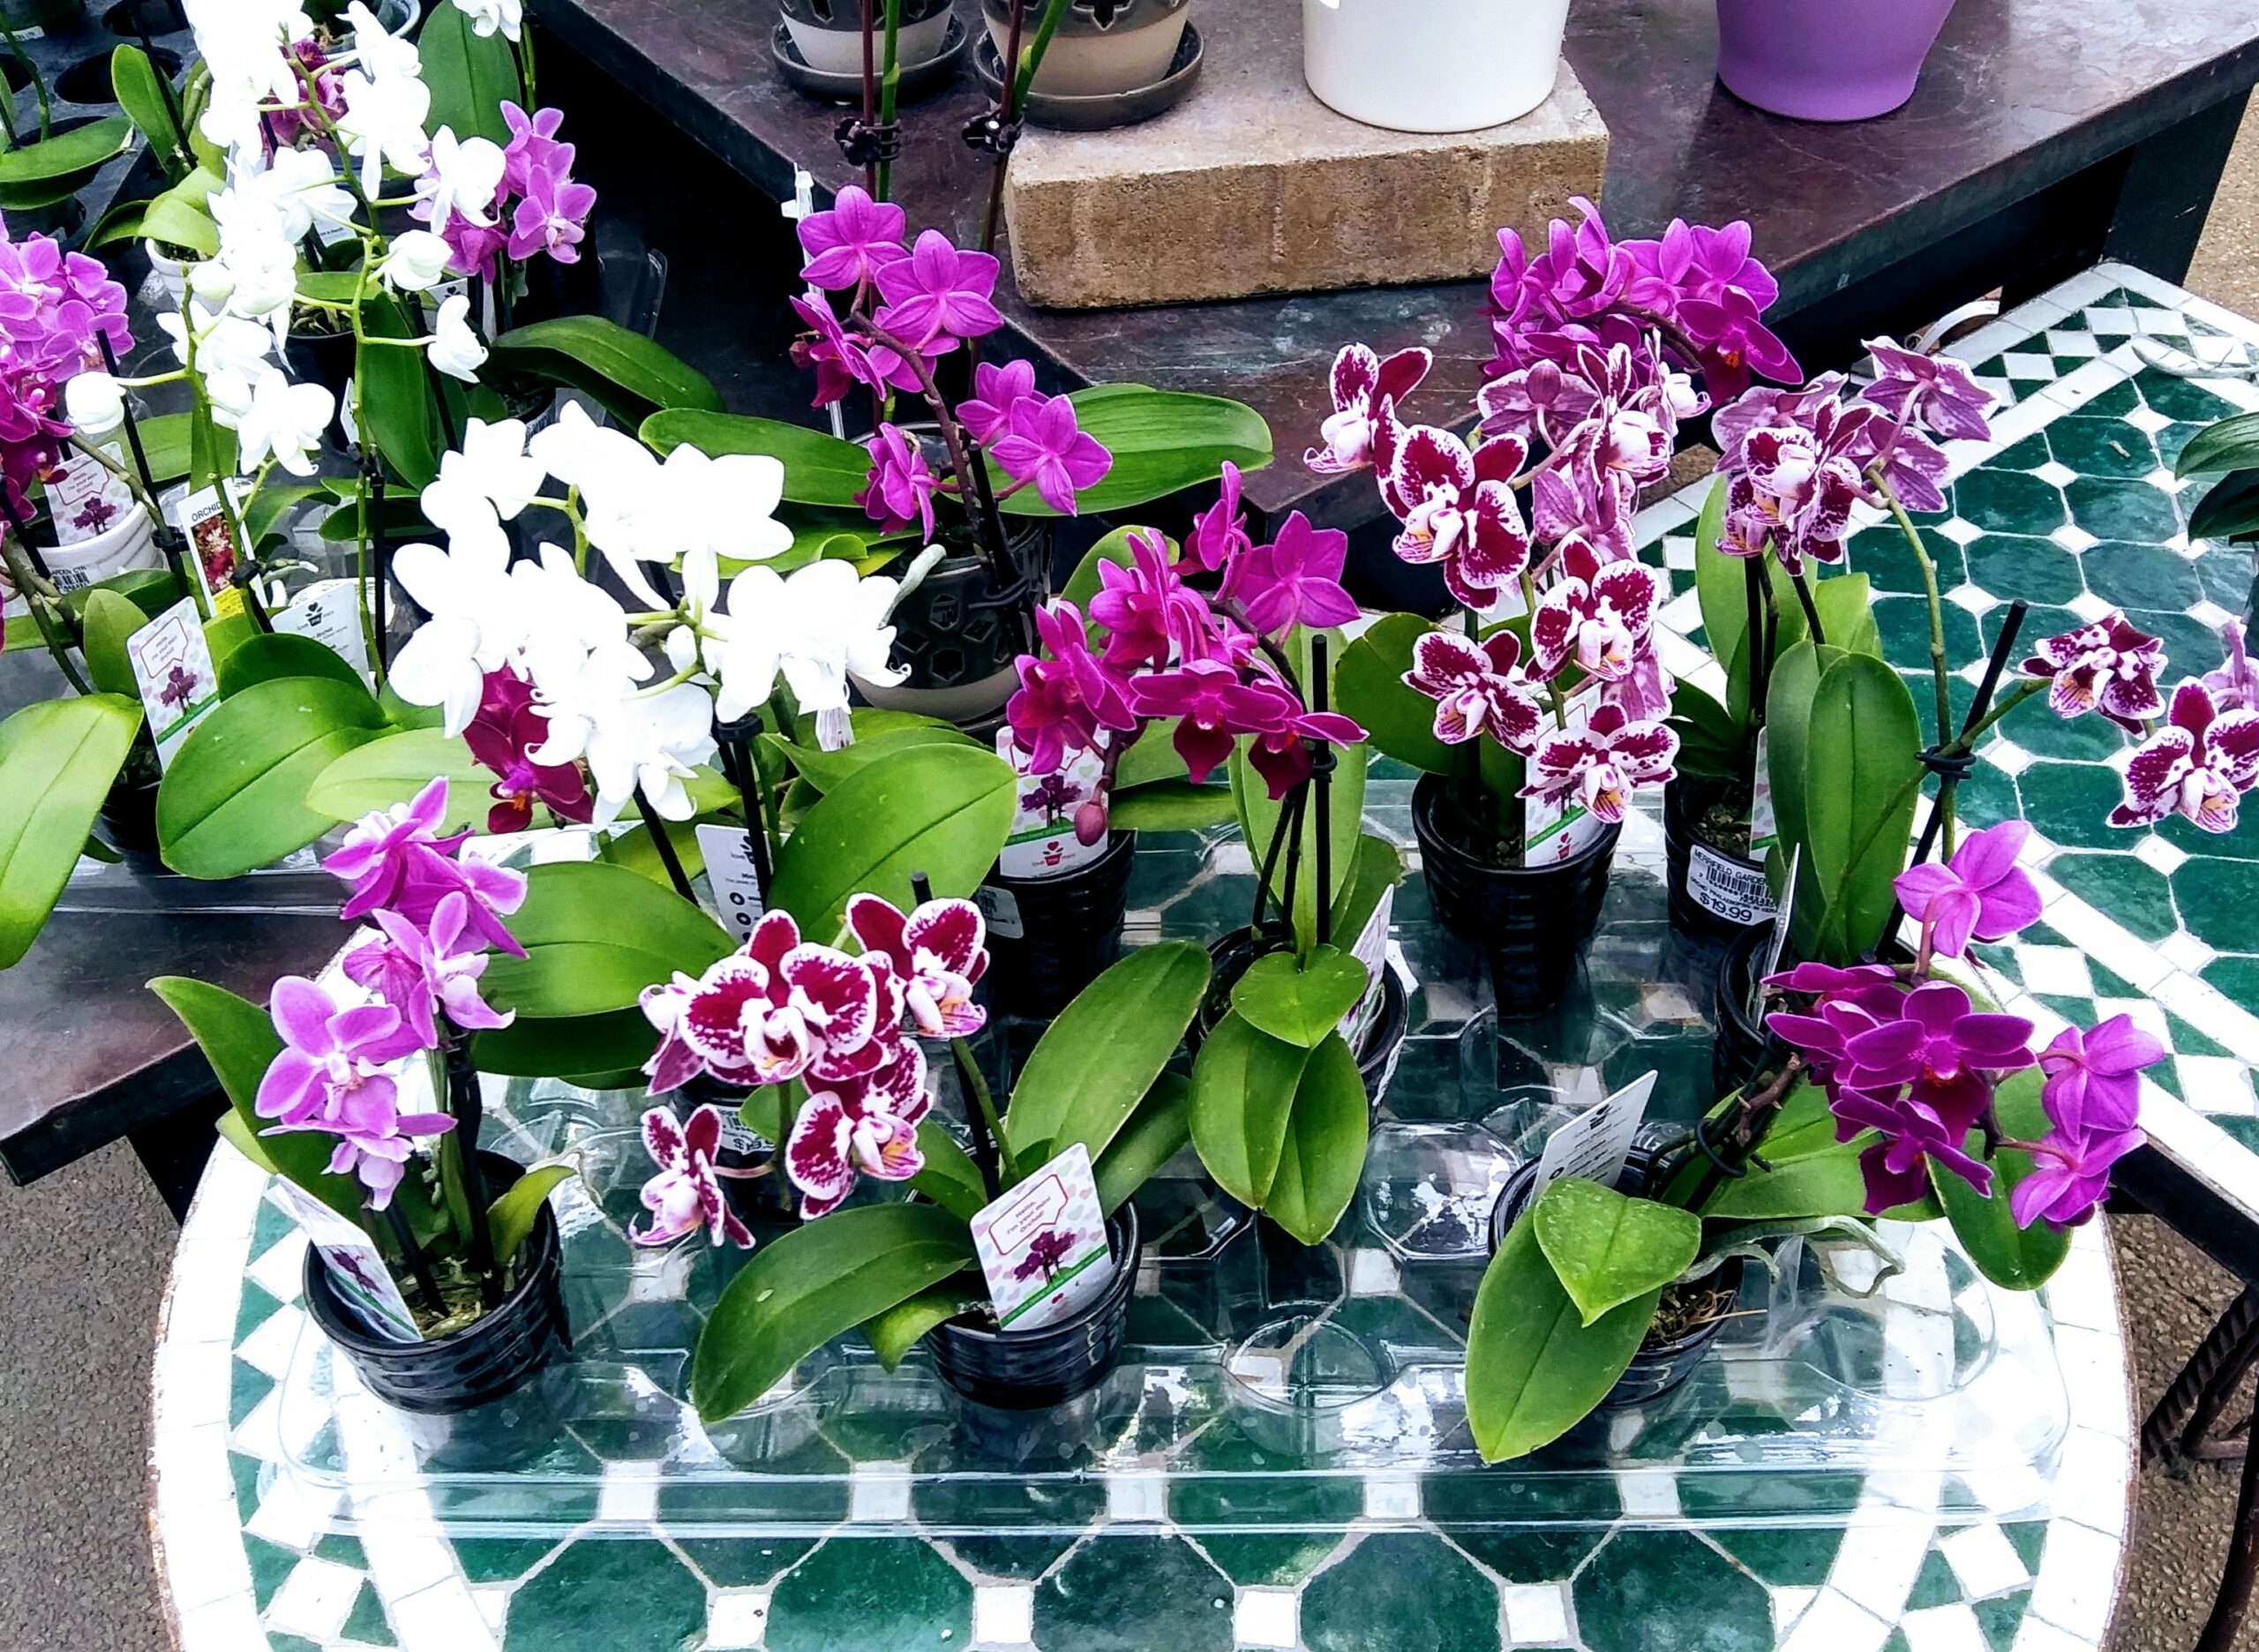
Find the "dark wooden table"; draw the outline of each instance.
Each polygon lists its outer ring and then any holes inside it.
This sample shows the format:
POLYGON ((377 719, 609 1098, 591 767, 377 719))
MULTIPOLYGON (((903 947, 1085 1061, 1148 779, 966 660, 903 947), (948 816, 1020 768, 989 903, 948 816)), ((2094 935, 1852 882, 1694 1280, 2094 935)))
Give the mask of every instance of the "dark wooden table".
MULTIPOLYGON (((1810 366, 1849 360, 1859 336, 1915 327, 1999 286, 2014 302, 2108 253, 2173 279, 2184 274, 2259 64, 2259 8, 2248 0, 1960 0, 1910 105, 1886 119, 1836 127, 1788 122, 1745 107, 1716 85, 1715 0, 1575 0, 1566 53, 1612 131, 1605 206, 1618 234, 1655 233, 1675 214, 1715 223, 1745 216, 1783 289, 1775 317, 1810 366)), ((1064 383, 1131 380, 1241 397, 1270 419, 1281 462, 1250 481, 1249 499, 1270 516, 1298 507, 1347 528, 1378 510, 1368 478, 1314 478, 1297 462, 1327 408, 1324 369, 1340 342, 1362 337, 1382 349, 1418 341, 1437 349, 1438 368, 1408 411, 1426 420, 1461 420, 1489 349, 1481 282, 1458 282, 1136 311, 1042 312, 1005 290, 1001 303, 1023 346, 1064 383)), ((774 199, 789 199, 796 164, 827 192, 855 179, 830 139, 838 113, 784 86, 769 61, 770 9, 760 0, 533 0, 533 11, 563 41, 774 199)), ((977 238, 988 169, 957 137, 985 101, 968 68, 948 93, 904 111, 908 147, 895 176, 912 222, 977 238)), ((1284 0, 1257 7, 1277 50, 1299 50, 1300 9, 1284 0)), ((977 0, 957 0, 977 30, 977 0)))

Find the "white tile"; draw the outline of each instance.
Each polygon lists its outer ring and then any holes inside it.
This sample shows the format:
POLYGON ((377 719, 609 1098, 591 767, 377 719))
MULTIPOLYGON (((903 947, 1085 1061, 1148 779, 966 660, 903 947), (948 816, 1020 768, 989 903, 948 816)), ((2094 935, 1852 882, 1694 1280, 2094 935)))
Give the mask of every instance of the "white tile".
POLYGON ((2014 952, 2026 987, 2032 992, 2048 995, 2090 997, 2094 992, 2087 955, 2075 948, 2036 944, 2018 944, 2014 952))
MULTIPOLYGON (((2083 620, 2090 624, 2099 620, 2114 612, 2114 606, 2090 591, 2082 591, 2064 604, 2083 620)), ((2083 530, 2071 526, 2058 530, 2051 537, 2075 552, 2089 548, 2094 541, 2083 530), (2070 542, 2074 538, 2088 541, 2086 544, 2075 544, 2070 542)))
POLYGON ((1978 1524, 1942 1536, 1937 1545, 1961 1583, 1965 1595, 1971 1598, 1984 1598, 2022 1585, 2030 1575, 2021 1557, 1997 1525, 1978 1524))
POLYGON ((2027 1609, 2012 1645, 2011 1652, 2094 1652, 2101 1638, 2099 1631, 2092 1635, 2077 1635, 2053 1624, 2027 1609))
POLYGON ((628 1461, 606 1464, 602 1476, 597 1516, 599 1522, 609 1525, 649 1524, 656 1520, 659 1483, 659 1464, 647 1461, 628 1461))
POLYGON ((1972 614, 1981 614, 1998 605, 2000 599, 1972 583, 1965 582, 1945 593, 1946 600, 1972 614))
POLYGON ((1278 1648, 1282 1652, 1291 1652, 1299 1643, 1299 1602, 1296 1589, 1249 1587, 1239 1589, 1234 1609, 1234 1633, 1236 1645, 1246 1648, 1278 1648))
POLYGON ((2057 1506, 2074 1512, 2077 1523, 2122 1541, 2128 1525, 2131 1464, 2129 1442, 2098 1430, 2075 1426, 2067 1438, 2057 1473, 2055 1491, 2057 1506))
POLYGON ((1776 1643, 1787 1636, 1799 1620, 1803 1613, 1822 1591, 1819 1588, 1790 1586, 1780 1586, 1770 1588, 1772 1614, 1776 1643))
POLYGON ((1891 1624, 1856 1603, 1831 1586, 1820 1590, 1798 1619, 1778 1652, 1878 1652, 1888 1634, 1891 1624))
POLYGON ((2208 598, 2191 606, 2188 611, 2189 617, 2208 628, 2216 631, 2237 617, 2208 598))
POLYGON ((1956 515, 1938 527, 1936 530, 1955 544, 1964 546, 1983 536, 1984 530, 1974 524, 1956 515))
POLYGON ((182 1611, 238 1594, 249 1596, 253 1582, 231 1498, 224 1502, 161 1509, 161 1569, 169 1581, 174 1605, 182 1611))
POLYGON ((2215 960, 2217 955, 2210 946, 2185 931, 2177 931, 2158 943, 2157 951, 2178 970, 2191 974, 2199 972, 2215 960))
POLYGON ((1018 1647, 1032 1641, 1033 1583, 986 1584, 975 1585, 973 1599, 972 1639, 980 1647, 1018 1647))
POLYGON ((2134 854, 2143 863, 2168 877, 2189 859, 2187 852, 2161 836, 2151 833, 2143 837, 2134 847, 2134 854))
POLYGON ((1987 1643, 1976 1613, 1966 1603, 1953 1604, 1910 1611, 1900 1620, 1911 1652, 1987 1652, 1987 1643))
POLYGON ((357 1568, 310 1557, 296 1566, 270 1602, 265 1617, 270 1628, 319 1641, 334 1639, 341 1629, 363 1584, 363 1574, 357 1568))
POLYGON ((1152 1471, 1110 1471, 1106 1475, 1108 1519, 1119 1522, 1153 1522, 1167 1518, 1167 1476, 1152 1471))
MULTIPOLYGON (((1933 1529, 1925 1522, 1912 1522, 1885 1512, 1868 1512, 1856 1516, 1843 1543, 1848 1564, 1839 1564, 1830 1574, 1829 1587, 1887 1621, 1903 1611, 1928 1551, 1933 1529)), ((1891 1499, 1903 1507, 1933 1506, 1936 1494, 1934 1474, 1891 1499)), ((1872 1500, 1890 1498, 1893 1488, 1879 1483, 1879 1477, 1870 1480, 1865 1495, 1872 1500)))
POLYGON ((2050 356, 2018 351, 2004 353, 2000 359, 2001 368, 2012 378, 2023 380, 2051 381, 2054 376, 2054 364, 2050 356))
POLYGON ((475 1604, 490 1632, 499 1639, 506 1633, 508 1607, 517 1588, 514 1581, 470 1585, 470 1592, 475 1604))
POLYGON ((1508 1583, 1501 1586, 1510 1640, 1516 1646, 1557 1647, 1572 1641, 1565 1582, 1524 1585, 1508 1583))
MULTIPOLYGON (((711 1652, 738 1652, 759 1647, 763 1634, 769 1606, 769 1588, 715 1589, 709 1596, 705 1647, 711 1652)), ((979 1587, 975 1590, 975 1638, 979 1634, 979 1603, 987 1586, 979 1587)))
POLYGON ((2098 1019, 2105 1019, 2122 1015, 2128 1017, 2135 1026, 2164 1043, 2170 1044, 2169 1026, 2164 1007, 2149 998, 2101 996, 2095 999, 2098 1019))
POLYGON ((1994 739, 1981 753, 1983 760, 2012 777, 2019 774, 2035 761, 2033 755, 2007 738, 1994 739))
POLYGON ((910 1465, 906 1462, 871 1462, 854 1465, 850 1476, 850 1521, 877 1522, 905 1520, 909 1514, 911 1496, 910 1465))
POLYGON ((2052 1624, 2083 1638, 2098 1641, 2106 1626, 2115 1595, 2122 1545, 2118 1539, 2068 1521, 2052 1522, 2028 1610, 2052 1624))
POLYGON ((2233 1057, 2182 1055, 2177 1057, 2176 1064, 2183 1096, 2189 1105, 2206 1114, 2248 1116, 2255 1111, 2250 1069, 2233 1057))
POLYGON ((1419 1489, 1416 1478, 1407 1474, 1370 1474, 1364 1476, 1364 1515, 1370 1520, 1390 1522, 1416 1520, 1420 1513, 1419 1489))
POLYGON ((1669 1474, 1632 1471, 1617 1476, 1619 1497, 1625 1519, 1634 1521, 1675 1522, 1681 1513, 1676 1478, 1669 1474))
POLYGON ((295 1551, 304 1551, 325 1533, 342 1498, 341 1487, 320 1485, 305 1477, 279 1474, 263 1494, 258 1507, 242 1528, 247 1534, 295 1551))
POLYGON ((2125 421, 2145 433, 2152 435, 2168 427, 2174 421, 2144 405, 2124 416, 2125 421))
POLYGON ((445 1647, 447 1652, 497 1652, 498 1642, 468 1584, 457 1575, 399 1598, 386 1600, 386 1610, 395 1637, 402 1647, 445 1647))
POLYGON ((2082 329, 2050 329, 2045 334, 2047 348, 2051 354, 2056 356, 2095 357, 2100 354, 2100 347, 2092 334, 2082 329))
POLYGON ((243 1274, 282 1302, 296 1301, 302 1292, 304 1263, 307 1243, 303 1232, 292 1231, 245 1266, 243 1274))
POLYGON ((243 1592, 192 1607, 181 1606, 176 1598, 180 1652, 241 1652, 266 1644, 253 1596, 247 1588, 243 1592))
POLYGON ((2077 478, 2077 473, 2057 461, 2051 460, 2033 472, 2039 478, 2057 487, 2060 487, 2077 478))
POLYGON ((279 1380, 285 1375, 307 1324, 307 1316, 299 1308, 286 1304, 277 1310, 236 1346, 234 1354, 266 1374, 279 1380))
POLYGON ((1375 1296, 1393 1295, 1400 1286, 1400 1273, 1394 1259, 1384 1248, 1360 1247, 1351 1250, 1347 1260, 1347 1280, 1349 1294, 1358 1296, 1375 1296))
POLYGON ((2142 991, 2148 991, 2173 972, 2171 965, 2145 943, 2112 919, 2081 900, 2067 895, 2048 904, 2042 916, 2050 926, 2142 991))

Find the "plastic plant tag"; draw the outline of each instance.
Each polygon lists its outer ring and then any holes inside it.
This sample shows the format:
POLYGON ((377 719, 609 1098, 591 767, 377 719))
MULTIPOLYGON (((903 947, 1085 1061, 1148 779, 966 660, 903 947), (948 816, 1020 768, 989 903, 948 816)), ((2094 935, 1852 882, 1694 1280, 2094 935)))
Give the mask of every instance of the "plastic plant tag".
POLYGON ((1738 926, 1751 926, 1765 922, 1773 916, 1775 909, 1762 867, 1743 864, 1698 841, 1691 842, 1686 890, 1696 905, 1723 921, 1738 926))
POLYGON ((95 456, 75 453, 64 454, 42 478, 57 539, 64 545, 82 543, 111 530, 133 507, 133 497, 127 483, 95 456))
POLYGON ((217 484, 199 489, 183 497, 174 507, 175 521, 186 541, 195 579, 205 597, 206 611, 215 619, 243 612, 245 605, 243 593, 233 584, 233 576, 243 558, 233 528, 240 509, 240 493, 232 478, 228 478, 229 503, 223 507, 217 484))
POLYGON ((696 825, 695 835, 706 867, 716 916, 740 943, 747 940, 766 907, 746 830, 725 822, 705 822, 696 825))
POLYGON ((1368 988, 1358 1002, 1342 1017, 1338 1029, 1355 1054, 1380 1015, 1385 995, 1382 971, 1388 967, 1389 942, 1394 890, 1392 887, 1385 891, 1351 950, 1351 954, 1367 971, 1368 988))
POLYGON ((216 672, 193 597, 185 597, 133 634, 125 645, 161 769, 168 767, 192 726, 220 702, 216 672))
POLYGON ((1573 1176, 1612 1187, 1625 1168, 1638 1130, 1643 1120, 1657 1076, 1651 1070, 1552 1131, 1542 1151, 1532 1198, 1562 1176, 1573 1176))
POLYGON ((1778 833, 1777 820, 1770 789, 1768 752, 1768 728, 1760 728, 1755 743, 1749 857, 1763 862, 1767 850, 1776 842, 1778 833))
POLYGON ((303 635, 322 643, 365 676, 369 670, 366 644, 353 580, 337 579, 319 582, 302 591, 272 614, 272 623, 276 632, 303 635))
POLYGON ((1009 729, 999 731, 996 739, 997 754, 1013 766, 1018 792, 1009 835, 997 861, 1004 876, 1033 880, 1061 875, 1102 855, 1108 842, 1103 825, 1091 843, 1081 842, 1075 827, 1078 813, 1094 802, 1103 815, 1106 805, 1103 794, 1104 762, 1098 752, 1086 748, 1077 751, 1056 774, 1033 777, 1026 772, 1026 755, 1018 751, 1009 729))
POLYGON ((976 892, 974 898, 981 912, 989 934, 992 937, 1007 940, 1023 939, 1026 931, 1017 898, 1012 891, 999 885, 983 884, 976 892))
POLYGON ((1008 1330, 1033 1330, 1069 1318, 1103 1294, 1114 1273, 1087 1147, 1078 1142, 977 1213, 970 1225, 998 1325, 1008 1330))
POLYGON ((1771 932, 1764 945, 1760 968, 1752 972, 1746 1012, 1753 1021, 1761 1014, 1765 994, 1764 980, 1777 971, 1789 937, 1793 907, 1800 874, 1801 844, 1792 849, 1783 885, 1783 896, 1774 916, 1771 932))
POLYGON ((424 1340, 400 1288, 375 1243, 360 1228, 289 1182, 278 1178, 273 1188, 277 1202, 307 1235, 330 1270, 332 1288, 350 1312, 373 1333, 396 1341, 418 1342, 424 1340))
MULTIPOLYGON (((1598 840, 1607 825, 1580 803, 1550 801, 1534 799, 1525 802, 1522 864, 1526 866, 1552 865, 1571 860, 1598 840)), ((1564 733, 1575 734, 1584 730, 1599 704, 1602 683, 1595 678, 1570 695, 1564 710, 1564 733)))

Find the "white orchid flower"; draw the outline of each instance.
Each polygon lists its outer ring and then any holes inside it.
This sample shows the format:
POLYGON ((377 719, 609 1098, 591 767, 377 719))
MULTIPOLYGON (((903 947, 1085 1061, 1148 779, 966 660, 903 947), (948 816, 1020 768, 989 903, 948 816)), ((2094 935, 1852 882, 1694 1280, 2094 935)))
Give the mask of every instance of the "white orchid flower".
POLYGON ((426 519, 449 530, 456 520, 513 521, 540 492, 547 474, 540 462, 525 454, 527 428, 522 420, 506 419, 492 423, 472 417, 465 424, 460 450, 443 454, 438 477, 423 490, 420 502, 426 519))
POLYGON ((421 173, 429 145, 424 126, 430 107, 430 92, 422 80, 410 74, 371 72, 366 67, 349 70, 339 78, 346 109, 335 124, 350 155, 358 161, 363 194, 373 199, 379 194, 384 168, 388 161, 396 170, 412 176, 421 173))
POLYGON ((383 78, 421 78, 420 53, 413 41, 390 34, 364 0, 351 0, 345 11, 346 25, 353 38, 352 57, 373 76, 383 78))
POLYGON ((426 292, 446 278, 452 252, 443 237, 431 231, 420 229, 405 230, 392 240, 387 254, 373 272, 379 282, 396 291, 426 292))
POLYGON ((591 544, 603 555, 630 594, 654 610, 669 606, 638 565, 639 560, 672 562, 680 549, 666 522, 668 506, 661 495, 662 465, 645 446, 629 434, 597 425, 576 402, 567 402, 555 423, 531 439, 529 450, 552 477, 580 492, 584 529, 591 544))
POLYGON ((477 371, 487 358, 486 346, 467 322, 469 301, 467 296, 457 292, 442 302, 435 319, 433 333, 428 353, 432 364, 438 370, 469 383, 477 383, 477 371))
POLYGON ((665 545, 650 547, 652 552, 665 551, 665 560, 699 550, 732 561, 764 561, 781 554, 792 544, 792 529, 774 519, 785 477, 782 462, 769 455, 736 454, 711 458, 687 443, 673 449, 661 467, 657 499, 665 507, 665 545))
POLYGON ((280 371, 270 366, 252 382, 251 400, 237 417, 238 471, 246 476, 255 475, 270 454, 282 469, 301 477, 314 475, 313 454, 336 410, 332 393, 319 384, 293 383, 280 371))
POLYGON ((269 157, 260 150, 251 151, 231 164, 231 195, 257 203, 274 212, 284 241, 296 244, 318 225, 341 226, 350 222, 356 207, 326 150, 279 147, 269 157))
POLYGON ((509 545, 497 526, 485 530, 452 534, 447 551, 424 542, 401 546, 393 555, 393 577, 430 615, 394 657, 387 680, 402 699, 412 704, 441 707, 446 733, 459 736, 476 715, 482 697, 485 673, 501 667, 525 641, 527 614, 513 599, 508 570, 509 545))
POLYGON ((507 39, 515 43, 521 37, 523 11, 522 0, 454 0, 456 8, 473 19, 473 32, 482 37, 490 37, 499 31, 507 39))
POLYGON ((731 582, 723 638, 706 657, 721 679, 716 713, 728 721, 767 700, 781 671, 804 710, 818 714, 847 709, 849 676, 885 686, 901 682, 909 672, 889 661, 896 631, 884 622, 897 597, 897 581, 882 577, 860 578, 848 561, 826 559, 784 577, 764 566, 745 569, 731 582))
POLYGON ((491 140, 476 135, 458 139, 450 126, 442 125, 431 135, 428 163, 415 186, 417 198, 431 203, 430 224, 442 229, 453 215, 478 227, 492 225, 492 210, 506 166, 504 150, 491 140))

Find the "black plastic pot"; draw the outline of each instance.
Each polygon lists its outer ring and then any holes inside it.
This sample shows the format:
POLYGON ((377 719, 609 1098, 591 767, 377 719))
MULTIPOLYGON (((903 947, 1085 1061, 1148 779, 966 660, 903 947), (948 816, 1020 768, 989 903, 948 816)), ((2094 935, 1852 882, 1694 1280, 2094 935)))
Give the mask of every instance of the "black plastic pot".
POLYGON ((1774 910, 1761 861, 1727 853, 1701 838, 1696 828, 1706 814, 1733 790, 1733 783, 1722 777, 1681 774, 1665 785, 1663 799, 1669 915, 1673 927, 1686 935, 1726 939, 1751 926, 1768 924, 1774 910), (1700 875, 1692 875, 1698 860, 1701 863, 1700 875))
POLYGON ((1453 830, 1459 815, 1440 777, 1422 777, 1413 795, 1413 818, 1432 912, 1443 927, 1488 951, 1497 1012, 1502 1018, 1539 1014, 1559 1000, 1596 923, 1621 827, 1610 824, 1587 849, 1565 861, 1537 867, 1500 867, 1472 854, 1453 830))
POLYGON ((341 401, 347 383, 353 378, 356 344, 352 332, 303 333, 293 330, 288 334, 283 356, 291 379, 297 381, 319 383, 341 401))
POLYGON ((1123 1340, 1128 1306, 1140 1264, 1142 1246, 1134 1205, 1125 1203, 1108 1220, 1109 1246, 1115 1263, 1114 1275, 1104 1295, 1068 1321, 1031 1331, 998 1330, 962 1316, 936 1328, 927 1339, 938 1374, 964 1397, 980 1405, 1008 1410, 1031 1410, 1061 1404, 1097 1386, 1114 1369, 1123 1340))
POLYGON ((1748 1002, 1754 972, 1771 932, 1769 926, 1747 929, 1737 937, 1722 957, 1713 1000, 1713 1084, 1720 1098, 1745 1085, 1767 1064, 1774 1041, 1760 1022, 1748 1013, 1748 1002))
POLYGON ((992 871, 982 899, 992 913, 987 929, 989 1001, 1000 1013, 1044 1018, 1054 1017, 1085 987, 1114 961, 1119 953, 1137 834, 1116 830, 1103 853, 1062 875, 1040 879, 1014 878, 992 871), (1004 908, 1003 896, 1009 897, 1011 918, 994 916, 1004 908))
MULTIPOLYGON (((1644 1340, 1623 1376, 1601 1400, 1599 1409, 1617 1409, 1645 1404, 1660 1398, 1685 1381, 1724 1325, 1723 1317, 1700 1325, 1671 1340, 1644 1340)), ((1531 1198, 1540 1162, 1534 1160, 1520 1168, 1502 1188, 1490 1218, 1490 1249, 1494 1256, 1531 1198)), ((1649 1151, 1634 1146, 1616 1184, 1617 1191, 1637 1194, 1643 1187, 1653 1159, 1649 1151)), ((1737 1256, 1723 1262, 1717 1273, 1718 1284, 1737 1294, 1743 1278, 1744 1260, 1737 1256)))
POLYGON ((98 815, 107 838, 118 851, 139 854, 154 852, 160 845, 154 819, 160 781, 154 751, 137 741, 123 770, 101 804, 98 815))
POLYGON ((1379 1017, 1367 1034, 1362 1049, 1357 1052, 1359 1067, 1368 1096, 1370 1115, 1377 1119, 1408 1031, 1409 1010, 1408 995, 1394 970, 1385 962, 1381 967, 1382 1006, 1379 1017))
MULTIPOLYGON (((876 705, 931 716, 968 726, 994 717, 1017 685, 1015 660, 1036 649, 1032 616, 1035 599, 1032 575, 1001 576, 972 555, 952 553, 934 567, 889 617, 897 632, 891 658, 910 670, 908 679, 895 686, 859 685, 866 697, 876 705)), ((1033 566, 1021 552, 1017 541, 1014 550, 1023 569, 1033 566)))
MULTIPOLYGON (((555 1214, 544 1205, 519 1254, 517 1284, 499 1306, 469 1325, 439 1339, 415 1343, 395 1342, 365 1330, 338 1299, 319 1250, 308 1247, 303 1283, 309 1310, 319 1327, 343 1353, 372 1393, 405 1411, 442 1415, 463 1413, 507 1396, 552 1362, 570 1356, 571 1333, 561 1289, 561 1248, 555 1214)), ((522 1167, 497 1154, 481 1152, 478 1159, 490 1196, 497 1195, 523 1175, 522 1167)))

